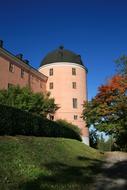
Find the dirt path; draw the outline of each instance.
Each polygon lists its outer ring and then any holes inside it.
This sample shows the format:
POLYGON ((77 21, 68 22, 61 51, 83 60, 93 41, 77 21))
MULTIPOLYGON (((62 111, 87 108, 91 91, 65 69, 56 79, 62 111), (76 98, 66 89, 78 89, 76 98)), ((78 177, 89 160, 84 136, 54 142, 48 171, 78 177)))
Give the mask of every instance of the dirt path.
POLYGON ((127 190, 127 153, 117 152, 110 152, 105 154, 106 158, 105 157, 104 163, 102 167, 102 172, 96 176, 95 184, 92 190, 127 190))

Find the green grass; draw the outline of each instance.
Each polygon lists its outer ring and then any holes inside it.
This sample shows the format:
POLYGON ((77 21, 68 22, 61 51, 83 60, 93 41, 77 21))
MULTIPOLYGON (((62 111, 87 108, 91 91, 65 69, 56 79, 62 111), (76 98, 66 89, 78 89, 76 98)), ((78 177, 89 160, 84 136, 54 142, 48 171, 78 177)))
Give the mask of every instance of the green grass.
POLYGON ((51 138, 33 137, 15 136, 17 137, 6 136, 4 137, 0 137, 0 190, 54 190, 85 190, 91 189, 92 182, 94 177, 99 170, 98 169, 101 162, 101 155, 95 150, 89 147, 78 141, 60 138, 51 138))

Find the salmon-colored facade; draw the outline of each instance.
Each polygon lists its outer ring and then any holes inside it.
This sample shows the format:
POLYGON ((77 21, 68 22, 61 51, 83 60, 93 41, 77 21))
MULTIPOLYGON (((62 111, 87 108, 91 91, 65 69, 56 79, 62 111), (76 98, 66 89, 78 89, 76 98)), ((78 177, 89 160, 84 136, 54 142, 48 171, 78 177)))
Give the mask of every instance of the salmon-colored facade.
POLYGON ((20 85, 18 86, 23 87, 27 86, 30 87, 33 92, 46 92, 46 88, 47 76, 46 76, 30 66, 31 65, 26 64, 24 61, 13 55, 7 51, 2 47, 0 47, 0 89, 7 89, 9 86, 14 85, 20 85))
POLYGON ((89 134, 88 129, 85 124, 85 123, 81 117, 83 106, 84 100, 87 100, 87 69, 83 64, 81 60, 80 56, 68 50, 63 50, 63 46, 54 52, 47 55, 41 63, 39 70, 37 70, 30 66, 27 61, 23 60, 21 53, 17 56, 12 54, 3 48, 3 43, 4 42, 0 41, 0 89, 6 89, 12 85, 18 85, 21 87, 28 86, 34 92, 42 92, 44 93, 48 91, 51 92, 51 96, 55 99, 55 103, 58 104, 59 108, 55 114, 56 115, 50 116, 55 120, 60 119, 64 119, 76 125, 81 129, 82 135, 82 139, 85 144, 89 145, 89 134))
POLYGON ((51 92, 51 96, 55 98, 55 103, 60 107, 55 114, 54 117, 55 120, 62 119, 64 119, 76 125, 81 129, 82 135, 82 139, 84 143, 89 145, 89 134, 88 129, 89 128, 85 127, 85 123, 81 117, 82 112, 83 108, 83 101, 87 99, 87 95, 86 76, 87 72, 85 68, 79 64, 66 62, 67 63, 61 62, 54 63, 48 64, 47 64, 39 68, 39 71, 45 75, 48 76, 48 80, 46 86, 46 90, 51 92), (75 69, 76 72, 74 76, 72 73, 72 69, 75 69), (50 71, 52 70, 54 74, 50 76, 50 71), (75 99, 76 101, 76 105, 72 105, 74 104, 73 100, 75 99), (50 84, 53 84, 52 89, 50 85, 50 84))

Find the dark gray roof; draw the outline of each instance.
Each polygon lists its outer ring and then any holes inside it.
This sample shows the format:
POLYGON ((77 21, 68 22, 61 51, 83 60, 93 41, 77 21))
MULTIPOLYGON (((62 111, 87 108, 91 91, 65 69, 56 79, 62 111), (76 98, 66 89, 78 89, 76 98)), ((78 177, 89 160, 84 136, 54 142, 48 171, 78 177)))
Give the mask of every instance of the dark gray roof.
POLYGON ((81 56, 76 54, 73 52, 69 50, 64 49, 63 45, 62 47, 61 45, 59 48, 47 54, 43 60, 41 62, 40 67, 47 64, 58 62, 69 62, 76 63, 80 65, 84 66, 82 60, 81 61, 81 56))

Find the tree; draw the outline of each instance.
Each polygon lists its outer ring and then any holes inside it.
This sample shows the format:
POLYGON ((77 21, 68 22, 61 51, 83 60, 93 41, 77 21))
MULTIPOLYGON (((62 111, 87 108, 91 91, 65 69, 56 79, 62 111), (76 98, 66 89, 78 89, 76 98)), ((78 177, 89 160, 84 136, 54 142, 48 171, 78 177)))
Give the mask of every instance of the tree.
POLYGON ((98 146, 97 148, 98 142, 99 137, 96 130, 91 129, 89 133, 89 135, 90 147, 96 148, 97 150, 98 146))
MULTIPOLYGON (((127 81, 127 76, 125 75, 115 75, 106 84, 99 87, 97 95, 90 101, 84 103, 83 116, 84 120, 86 120, 88 128, 92 125, 97 129, 100 131, 104 131, 108 134, 115 134, 115 137, 118 141, 118 137, 121 139, 123 135, 127 134, 124 132, 127 131, 127 81)), ((124 145, 126 144, 127 146, 127 135, 124 141, 124 145)))
POLYGON ((127 77, 127 56, 125 55, 124 55, 120 57, 115 61, 116 63, 116 70, 118 74, 122 75, 126 75, 127 77))
POLYGON ((58 107, 55 103, 55 100, 52 98, 50 98, 50 94, 49 93, 45 94, 41 93, 34 93, 27 87, 20 88, 19 86, 14 86, 9 88, 7 89, 9 90, 0 90, 0 103, 6 105, 18 108, 32 113, 35 114, 41 115, 46 117, 49 113, 50 113, 54 114, 58 107))

